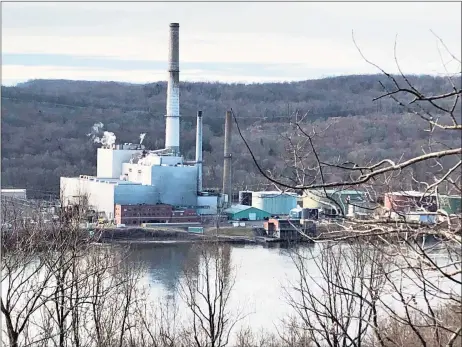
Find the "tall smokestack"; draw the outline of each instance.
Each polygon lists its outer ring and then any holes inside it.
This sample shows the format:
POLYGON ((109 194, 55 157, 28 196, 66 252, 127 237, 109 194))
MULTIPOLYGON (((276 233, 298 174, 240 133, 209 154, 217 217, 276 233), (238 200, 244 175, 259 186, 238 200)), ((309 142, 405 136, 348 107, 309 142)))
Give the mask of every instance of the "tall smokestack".
POLYGON ((232 194, 231 175, 231 161, 232 157, 231 152, 231 130, 232 124, 231 111, 226 111, 225 124, 225 128, 224 151, 224 156, 223 179, 223 193, 228 195, 228 207, 231 203, 232 194))
POLYGON ((197 177, 197 191, 200 192, 202 191, 202 111, 198 111, 197 114, 197 118, 196 139, 196 157, 197 177))
POLYGON ((180 119, 179 106, 179 23, 170 23, 170 30, 169 55, 169 76, 167 94, 166 126, 165 148, 170 149, 175 155, 179 155, 180 119))

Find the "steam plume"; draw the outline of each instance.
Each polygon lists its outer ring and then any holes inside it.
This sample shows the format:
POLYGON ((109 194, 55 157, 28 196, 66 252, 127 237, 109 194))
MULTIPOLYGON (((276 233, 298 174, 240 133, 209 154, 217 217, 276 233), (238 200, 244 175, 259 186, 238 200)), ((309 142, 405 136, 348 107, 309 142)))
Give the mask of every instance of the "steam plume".
POLYGON ((146 133, 141 133, 139 137, 140 139, 140 143, 141 145, 146 135, 146 133))
POLYGON ((98 122, 94 124, 91 129, 91 132, 86 135, 91 138, 95 143, 101 143, 101 139, 97 136, 104 125, 102 122, 98 122))
POLYGON ((115 145, 116 138, 115 134, 112 132, 104 131, 102 137, 97 136, 105 125, 101 122, 96 122, 92 127, 91 131, 87 136, 91 138, 94 143, 99 143, 103 145, 105 147, 111 147, 114 143, 115 145))
POLYGON ((103 146, 108 147, 110 147, 115 144, 116 139, 116 135, 112 132, 104 131, 103 136, 100 140, 100 142, 103 146))

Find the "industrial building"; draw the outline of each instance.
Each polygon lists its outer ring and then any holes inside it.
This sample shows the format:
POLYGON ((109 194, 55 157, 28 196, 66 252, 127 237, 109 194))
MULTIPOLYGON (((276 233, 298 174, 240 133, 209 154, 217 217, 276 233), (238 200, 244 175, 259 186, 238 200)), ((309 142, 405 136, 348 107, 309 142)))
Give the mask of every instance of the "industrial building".
POLYGON ((366 199, 366 195, 364 192, 356 190, 344 190, 326 189, 325 191, 321 189, 315 189, 311 190, 307 190, 303 197, 303 207, 305 208, 322 210, 324 214, 333 216, 338 215, 345 215, 366 214, 371 212, 371 203, 366 199))
POLYGON ((264 228, 268 236, 278 238, 282 240, 291 241, 296 241, 305 240, 308 238, 304 235, 311 237, 317 236, 316 231, 317 233, 316 226, 312 221, 303 221, 296 219, 274 219, 272 218, 264 222, 264 228))
POLYGON ((1 189, 1 196, 2 198, 13 199, 25 199, 27 198, 26 189, 1 189))
POLYGON ((293 219, 310 220, 318 220, 319 218, 319 210, 317 209, 306 208, 302 208, 298 205, 297 207, 291 210, 289 214, 289 217, 293 219))
POLYGON ((384 205, 385 209, 393 214, 415 214, 415 212, 429 212, 433 213, 439 210, 445 211, 449 215, 460 214, 462 211, 461 197, 457 195, 432 194, 416 191, 404 191, 402 192, 389 192, 384 195, 384 205))
POLYGON ((450 215, 461 214, 462 212, 462 197, 459 195, 441 195, 438 197, 439 201, 440 208, 447 212, 450 215))
POLYGON ((261 191, 257 192, 252 192, 252 197, 251 201, 252 207, 254 207, 267 212, 273 215, 288 215, 292 209, 297 206, 297 194, 295 193, 274 191, 261 191))
MULTIPOLYGON (((115 216, 115 205, 124 206, 142 204, 150 205, 163 204, 170 205, 177 209, 194 209, 200 214, 215 214, 223 200, 221 196, 204 193, 202 187, 202 111, 197 112, 196 157, 194 161, 185 161, 180 151, 180 115, 179 92, 179 23, 171 23, 168 68, 169 75, 167 93, 165 140, 165 148, 154 150, 147 149, 141 144, 115 144, 115 135, 111 133, 113 137, 101 142, 103 146, 97 149, 97 176, 81 175, 77 177, 61 177, 61 200, 64 206, 85 202, 96 211, 104 213, 109 220, 113 220, 115 216)), ((230 176, 225 189, 230 190, 230 176)), ((124 219, 119 215, 120 220, 124 219)))
POLYGON ((224 210, 224 212, 228 217, 229 220, 240 221, 248 220, 251 221, 263 220, 271 217, 271 213, 262 210, 251 206, 243 205, 234 205, 224 210))
POLYGON ((385 193, 384 198, 384 206, 388 211, 392 211, 398 213, 407 213, 419 209, 423 209, 430 212, 437 212, 437 199, 435 194, 425 194, 421 192, 415 191, 404 191, 402 192, 393 192, 385 193))
POLYGON ((115 209, 115 222, 119 225, 123 224, 129 226, 139 225, 147 223, 195 223, 200 222, 200 217, 196 215, 196 210, 194 209, 173 210, 172 206, 164 204, 150 205, 139 204, 133 205, 124 205, 116 204, 115 209))
POLYGON ((243 205, 252 206, 252 191, 240 191, 238 196, 239 202, 239 204, 243 205))

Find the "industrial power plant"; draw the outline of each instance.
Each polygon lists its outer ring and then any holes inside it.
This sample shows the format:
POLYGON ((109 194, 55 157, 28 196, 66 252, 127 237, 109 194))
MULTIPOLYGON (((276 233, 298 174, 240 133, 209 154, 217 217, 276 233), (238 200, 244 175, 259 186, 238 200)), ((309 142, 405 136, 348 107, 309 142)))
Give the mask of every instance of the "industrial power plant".
MULTIPOLYGON (((400 192, 389 192, 385 194, 383 209, 377 209, 378 203, 363 191, 352 189, 305 189, 301 195, 292 192, 272 191, 239 191, 239 200, 233 198, 237 184, 232 180, 232 153, 231 146, 233 115, 231 110, 226 111, 224 126, 223 180, 221 188, 208 189, 203 187, 203 117, 207 117, 201 110, 197 110, 195 158, 184 159, 180 145, 180 118, 179 23, 171 23, 169 32, 168 71, 169 75, 167 87, 165 122, 165 143, 163 148, 148 148, 143 143, 145 134, 141 134, 139 143, 117 143, 115 134, 106 130, 101 138, 96 136, 104 124, 95 122, 91 135, 94 143, 98 143, 96 176, 82 174, 77 177, 60 177, 60 201, 54 206, 47 206, 45 213, 53 207, 54 214, 64 208, 64 216, 71 216, 82 207, 87 212, 79 221, 85 221, 83 228, 93 228, 95 223, 113 225, 117 228, 132 227, 136 232, 140 227, 157 229, 161 225, 183 229, 187 228, 188 232, 204 233, 204 227, 209 226, 218 234, 219 225, 233 228, 237 227, 251 230, 256 236, 274 239, 296 241, 316 234, 318 226, 326 222, 334 224, 346 217, 360 219, 373 218, 400 218, 404 213, 409 219, 427 222, 434 220, 434 199, 422 207, 422 192, 409 192, 403 197, 400 192), (414 200, 401 207, 402 201, 414 200)), ((460 214, 460 197, 441 196, 437 204, 450 215, 460 214)), ((2 189, 2 201, 27 202, 26 189, 2 189)), ((54 215, 42 221, 57 220, 60 216, 54 215)))
MULTIPOLYGON (((168 69, 169 75, 167 90, 165 137, 165 147, 160 149, 147 148, 142 144, 145 134, 140 134, 140 143, 116 143, 116 136, 110 132, 105 132, 103 138, 94 138, 94 142, 100 143, 101 147, 97 149, 97 176, 81 175, 77 177, 60 177, 61 206, 68 209, 83 205, 94 211, 98 218, 119 226, 143 226, 148 227, 152 224, 203 224, 211 215, 216 219, 230 220, 234 224, 246 221, 263 221, 268 235, 289 235, 291 239, 299 234, 293 228, 293 223, 283 225, 279 218, 294 218, 302 222, 306 220, 317 220, 321 213, 326 216, 347 215, 360 215, 366 213, 360 207, 368 202, 362 196, 362 192, 351 191, 331 192, 321 192, 320 196, 315 192, 305 192, 302 198, 295 193, 275 191, 260 192, 246 191, 239 192, 239 203, 232 204, 233 193, 231 140, 232 130, 232 111, 226 111, 224 130, 223 185, 221 189, 204 189, 203 184, 202 122, 204 116, 201 110, 197 110, 196 141, 195 160, 187 160, 183 157, 180 146, 180 84, 179 53, 179 23, 171 23, 169 35, 168 69), (337 204, 332 204, 331 199, 338 200, 337 204), (350 201, 356 200, 355 207, 350 201)), ((96 123, 93 129, 99 130, 103 123, 96 123)))
MULTIPOLYGON (((239 205, 231 206, 232 189, 231 148, 232 112, 226 111, 225 121, 223 186, 221 192, 211 192, 203 188, 202 171, 202 111, 197 110, 196 152, 194 161, 186 161, 181 153, 180 139, 179 23, 170 23, 168 62, 169 77, 167 90, 165 140, 165 147, 161 149, 147 149, 142 143, 144 133, 139 144, 129 143, 117 144, 114 133, 105 132, 104 138, 97 141, 102 145, 97 150, 97 176, 81 175, 77 177, 60 177, 61 205, 67 207, 85 204, 107 220, 117 224, 138 225, 153 223, 199 223, 201 216, 221 214, 233 219, 233 211, 237 209, 242 214, 250 206, 256 211, 263 211, 262 213, 248 212, 244 219, 256 220, 276 214, 288 214, 291 209, 297 206, 296 195, 287 193, 281 194, 277 192, 240 192, 248 198, 239 201, 239 205)), ((96 128, 102 124, 95 124, 96 128)))
POLYGON ((227 203, 227 195, 203 192, 202 181, 202 111, 197 111, 196 157, 195 161, 185 162, 180 149, 179 56, 179 23, 170 23, 170 30, 168 70, 169 74, 167 96, 165 138, 165 148, 153 150, 145 148, 142 144, 134 144, 130 143, 116 144, 115 138, 101 141, 102 147, 97 149, 97 172, 96 176, 81 175, 77 177, 61 177, 60 181, 61 191, 61 199, 64 206, 81 204, 83 198, 87 199, 86 203, 100 213, 104 213, 108 220, 114 220, 116 205, 124 206, 144 204, 149 205, 171 205, 178 209, 193 209, 199 214, 217 214, 217 207, 227 203))

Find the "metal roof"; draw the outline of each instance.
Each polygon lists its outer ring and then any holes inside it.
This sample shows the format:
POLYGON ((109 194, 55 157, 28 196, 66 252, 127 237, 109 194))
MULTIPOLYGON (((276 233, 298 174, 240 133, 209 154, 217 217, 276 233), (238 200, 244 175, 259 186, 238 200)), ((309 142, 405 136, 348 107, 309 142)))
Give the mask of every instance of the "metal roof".
POLYGON ((262 210, 254 207, 252 206, 244 205, 236 204, 238 205, 233 205, 230 207, 224 210, 225 213, 234 214, 250 209, 254 209, 268 213, 268 212, 262 210))
POLYGON ((241 205, 237 204, 239 205, 234 205, 224 210, 225 213, 229 213, 233 214, 249 209, 253 207, 251 206, 245 205, 241 205))
POLYGON ((121 185, 141 185, 141 183, 129 181, 122 180, 114 178, 99 178, 94 176, 90 176, 82 175, 81 176, 76 178, 81 179, 87 181, 95 182, 112 184, 121 185))
POLYGON ((434 193, 427 193, 416 191, 400 191, 396 192, 390 192, 386 194, 396 196, 415 197, 429 196, 433 196, 436 194, 434 193))
POLYGON ((254 194, 262 196, 285 196, 297 196, 297 194, 293 192, 289 192, 273 191, 257 191, 251 193, 254 194))

